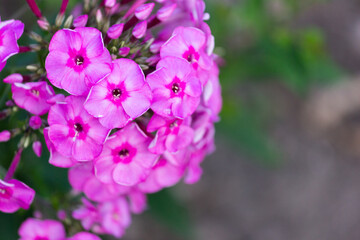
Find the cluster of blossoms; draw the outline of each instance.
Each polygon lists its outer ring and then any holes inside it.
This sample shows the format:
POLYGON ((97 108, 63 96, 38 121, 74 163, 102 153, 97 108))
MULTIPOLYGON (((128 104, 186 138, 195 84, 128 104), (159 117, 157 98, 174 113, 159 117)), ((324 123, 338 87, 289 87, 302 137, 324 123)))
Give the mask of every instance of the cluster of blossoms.
POLYGON ((19 235, 23 240, 48 239, 60 240, 99 239, 98 234, 108 234, 120 238, 131 223, 131 214, 141 214, 146 208, 146 194, 153 193, 176 184, 182 179, 189 184, 197 182, 202 174, 201 164, 204 158, 214 150, 214 125, 222 106, 219 79, 218 58, 213 52, 214 40, 209 27, 204 21, 208 19, 203 0, 121 0, 87 1, 75 7, 66 19, 65 14, 68 0, 64 0, 54 24, 50 24, 38 8, 34 0, 26 0, 37 19, 43 35, 30 32, 30 37, 37 43, 19 48, 17 41, 23 33, 24 26, 20 21, 12 20, 0 22, 0 70, 5 67, 7 59, 16 53, 37 52, 41 62, 27 66, 25 73, 13 73, 2 80, 11 87, 12 97, 0 113, 0 119, 5 119, 20 108, 28 112, 28 120, 25 126, 0 132, 0 141, 6 141, 15 136, 22 135, 18 149, 5 177, 0 182, 0 211, 11 213, 21 208, 28 209, 34 199, 35 191, 20 181, 13 179, 14 172, 20 160, 23 149, 31 145, 36 155, 40 157, 42 150, 41 141, 36 137, 38 133, 43 134, 50 156, 49 163, 55 166, 69 169, 68 176, 73 195, 82 195, 81 201, 71 209, 60 210, 56 220, 32 218, 25 221, 20 228, 19 235), (64 231, 63 221, 80 221, 82 229, 71 237, 65 236, 75 230, 64 231), (48 54, 41 58, 44 49, 48 50, 48 54))

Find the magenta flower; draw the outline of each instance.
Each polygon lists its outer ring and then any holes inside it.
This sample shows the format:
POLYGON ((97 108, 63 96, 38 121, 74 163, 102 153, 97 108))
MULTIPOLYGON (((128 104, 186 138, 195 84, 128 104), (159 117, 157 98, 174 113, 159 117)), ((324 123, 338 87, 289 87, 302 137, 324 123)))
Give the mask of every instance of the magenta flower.
POLYGON ((11 213, 16 212, 19 208, 28 209, 33 201, 35 195, 35 191, 23 183, 17 180, 13 179, 8 181, 4 181, 0 179, 0 211, 7 213, 11 213))
POLYGON ((99 226, 97 225, 100 221, 101 220, 98 208, 93 205, 90 201, 85 198, 82 198, 82 206, 79 208, 73 211, 72 216, 76 219, 81 221, 81 223, 85 230, 89 230, 96 226, 96 224, 99 229, 99 226))
POLYGON ((193 73, 191 65, 184 59, 173 57, 166 57, 157 64, 157 70, 147 76, 147 80, 153 92, 153 99, 151 109, 158 114, 162 116, 185 118, 194 112, 199 104, 202 91, 201 83, 197 77, 193 73))
POLYGON ((17 41, 21 36, 23 33, 24 29, 24 25, 21 21, 15 20, 10 20, 1 22, 1 19, 0 22, 0 71, 2 70, 6 63, 7 59, 8 59, 19 52, 19 45, 18 47, 17 41))
POLYGON ((205 50, 206 44, 206 35, 199 29, 192 27, 179 27, 174 30, 173 35, 165 44, 161 47, 160 54, 162 58, 169 56, 171 56, 183 58, 189 62, 197 70, 200 66, 200 68, 209 70, 211 66, 211 61, 210 57, 206 54, 205 50))
POLYGON ((77 163, 78 162, 74 159, 70 157, 66 157, 58 152, 55 147, 53 143, 50 141, 49 136, 49 128, 47 127, 48 128, 44 128, 44 136, 45 142, 47 146, 50 153, 49 163, 53 165, 58 167, 65 168, 71 167, 77 163))
POLYGON ((39 82, 17 83, 12 84, 12 89, 13 99, 18 106, 28 111, 33 114, 37 115, 41 115, 46 114, 49 110, 52 105, 46 101, 54 96, 54 91, 51 86, 49 86, 44 80, 39 82))
POLYGON ((145 181, 139 184, 139 188, 144 192, 149 193, 153 193, 159 191, 164 188, 172 186, 179 182, 183 175, 185 170, 184 166, 178 166, 173 164, 169 161, 164 158, 160 158, 159 160, 153 168, 150 174, 145 181))
POLYGON ((101 125, 98 120, 87 113, 83 107, 84 99, 85 98, 70 96, 65 99, 65 102, 61 104, 59 103, 52 106, 48 115, 49 131, 49 138, 57 151, 62 155, 81 161, 87 161, 96 158, 101 152, 103 144, 109 132, 109 130, 101 125))
POLYGON ((111 74, 94 86, 92 88, 84 105, 85 109, 93 116, 99 118, 100 123, 107 128, 120 128, 125 126, 130 121, 140 116, 149 109, 151 102, 151 91, 149 86, 145 81, 144 75, 140 67, 133 61, 129 59, 118 59, 113 62, 113 70, 111 74))
POLYGON ((66 29, 59 30, 53 37, 50 43, 49 50, 50 52, 45 61, 45 67, 47 72, 47 76, 51 83, 57 87, 61 88, 74 95, 86 95, 92 86, 111 72, 111 57, 108 51, 104 46, 100 31, 94 28, 86 27, 81 27, 74 30, 66 29))
POLYGON ((160 154, 167 150, 170 152, 175 152, 186 147, 193 142, 194 135, 194 131, 190 126, 191 118, 187 118, 183 120, 174 118, 165 118, 158 115, 154 114, 150 120, 147 127, 147 132, 153 132, 157 131, 155 137, 149 146, 149 150, 154 153, 160 154))
POLYGON ((69 181, 72 187, 76 190, 84 192, 87 197, 91 200, 98 202, 102 202, 115 199, 121 194, 124 194, 130 191, 130 188, 114 183, 116 182, 110 183, 103 183, 99 181, 96 177, 94 173, 93 164, 89 162, 88 163, 78 164, 69 170, 69 181))
POLYGON ((95 161, 95 174, 103 183, 110 183, 114 181, 119 184, 127 186, 132 186, 138 183, 142 180, 145 179, 148 174, 148 170, 153 166, 158 156, 149 152, 147 148, 151 140, 139 129, 138 125, 134 123, 130 123, 130 124, 109 137, 100 156, 95 161))
POLYGON ((113 201, 109 202, 105 202, 99 205, 99 209, 101 217, 101 225, 105 232, 119 238, 124 234, 125 230, 131 223, 131 218, 128 203, 124 197, 120 197, 113 201))
POLYGON ((65 230, 63 226, 60 222, 53 220, 42 220, 31 218, 30 218, 21 224, 19 231, 20 239, 18 240, 40 240, 44 239, 49 240, 64 240, 66 239, 66 235, 65 230))

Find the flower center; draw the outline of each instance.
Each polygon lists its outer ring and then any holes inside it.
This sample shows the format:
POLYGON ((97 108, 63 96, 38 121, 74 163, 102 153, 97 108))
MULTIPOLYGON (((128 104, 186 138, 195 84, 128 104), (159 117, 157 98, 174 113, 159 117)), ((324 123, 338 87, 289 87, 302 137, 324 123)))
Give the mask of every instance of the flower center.
POLYGON ((177 126, 178 126, 177 120, 176 120, 170 124, 169 127, 171 129, 177 126))
POLYGON ((120 97, 122 93, 123 92, 119 89, 117 88, 112 90, 112 95, 116 98, 120 98, 120 97))
POLYGON ((127 149, 123 149, 119 152, 119 156, 122 158, 128 157, 129 155, 129 151, 127 149))
POLYGON ((36 96, 39 96, 40 92, 39 91, 35 89, 31 89, 31 93, 36 96))
POLYGON ((194 58, 193 54, 189 54, 187 57, 187 61, 190 63, 192 63, 194 59, 194 58))
POLYGON ((74 127, 77 132, 82 132, 83 130, 83 128, 81 124, 80 123, 76 123, 75 125, 74 123, 74 127))
POLYGON ((81 56, 79 55, 75 57, 75 62, 77 66, 78 64, 78 66, 83 64, 84 62, 84 58, 81 56))
POLYGON ((178 93, 180 91, 180 87, 178 83, 174 83, 172 86, 172 90, 174 93, 178 93))

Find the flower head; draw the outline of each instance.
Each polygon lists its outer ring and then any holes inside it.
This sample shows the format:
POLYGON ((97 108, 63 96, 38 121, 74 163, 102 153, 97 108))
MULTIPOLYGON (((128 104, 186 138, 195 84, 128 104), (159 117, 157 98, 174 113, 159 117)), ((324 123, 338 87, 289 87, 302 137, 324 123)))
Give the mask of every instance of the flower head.
POLYGON ((130 124, 109 137, 100 156, 95 160, 95 174, 103 183, 110 183, 114 181, 119 184, 127 186, 132 186, 138 183, 142 180, 145 179, 148 174, 148 170, 153 166, 158 156, 149 152, 148 150, 148 146, 151 140, 139 128, 136 123, 130 123, 130 124))
POLYGON ((53 37, 50 43, 49 50, 50 52, 45 61, 45 67, 47 72, 47 76, 51 83, 57 87, 61 88, 74 95, 86 95, 92 86, 111 72, 111 57, 108 51, 104 46, 100 31, 94 28, 86 27, 81 27, 74 30, 66 29, 59 30, 53 37))
POLYGON ((83 105, 85 99, 81 97, 70 96, 65 99, 63 103, 58 103, 52 106, 48 115, 49 131, 49 138, 57 151, 63 156, 72 158, 79 161, 85 161, 92 160, 98 156, 101 152, 103 144, 110 130, 101 125, 98 120, 86 112, 83 105))
POLYGON ((123 127, 130 121, 140 116, 150 108, 152 94, 149 86, 145 81, 144 75, 140 67, 133 61, 129 59, 118 59, 113 62, 113 68, 112 73, 103 80, 94 86, 92 88, 84 106, 89 113, 95 117, 99 118, 101 124, 109 128, 118 128, 123 127))
POLYGON ((31 204, 33 200, 35 195, 35 191, 23 183, 17 180, 13 179, 8 181, 4 181, 0 179, 0 211, 10 213, 16 212, 19 208, 28 209, 31 204))

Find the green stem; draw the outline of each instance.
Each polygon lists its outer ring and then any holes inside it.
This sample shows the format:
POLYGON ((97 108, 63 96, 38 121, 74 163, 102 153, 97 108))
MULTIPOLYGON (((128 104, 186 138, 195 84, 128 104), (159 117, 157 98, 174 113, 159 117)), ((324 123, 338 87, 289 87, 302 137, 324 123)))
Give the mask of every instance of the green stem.
POLYGON ((7 96, 11 89, 11 85, 9 84, 5 84, 8 86, 6 86, 4 91, 0 99, 0 109, 2 108, 7 96))

